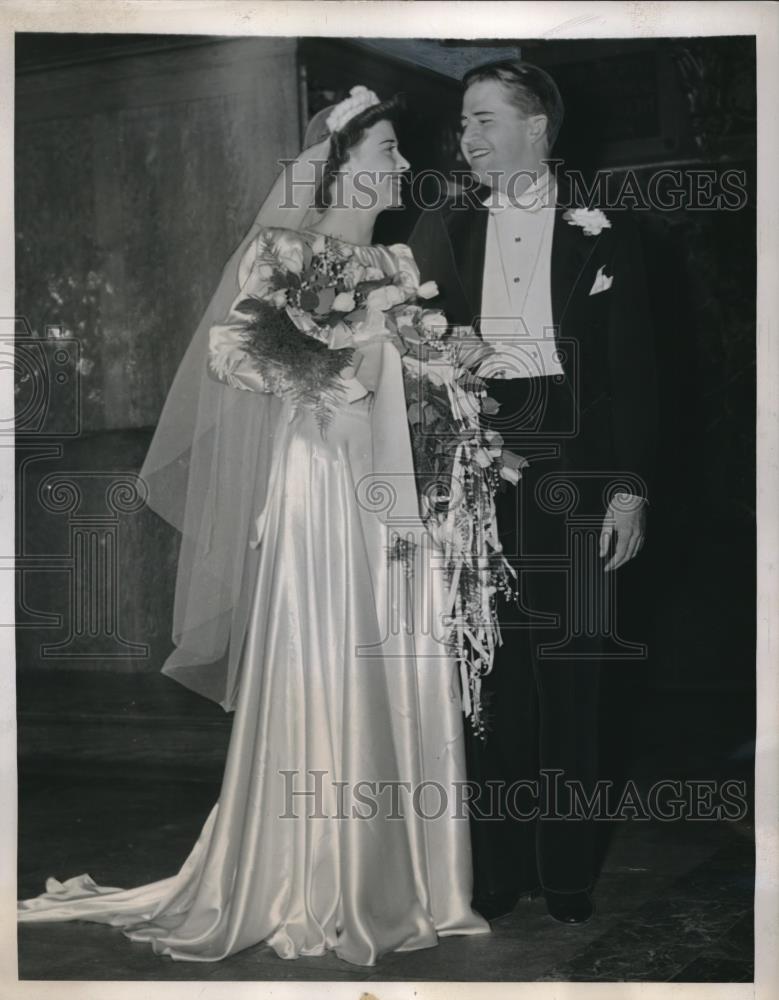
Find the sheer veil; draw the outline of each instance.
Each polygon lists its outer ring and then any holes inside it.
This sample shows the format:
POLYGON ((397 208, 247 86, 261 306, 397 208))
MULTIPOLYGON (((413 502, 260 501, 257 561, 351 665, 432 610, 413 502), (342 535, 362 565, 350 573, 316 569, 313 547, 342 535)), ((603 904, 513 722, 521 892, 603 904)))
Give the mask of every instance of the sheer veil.
POLYGON ((226 711, 234 708, 240 679, 238 673, 259 551, 248 544, 252 524, 265 502, 274 438, 278 431, 282 401, 271 394, 236 391, 211 378, 206 370, 210 327, 225 317, 239 292, 238 267, 248 247, 261 228, 271 226, 302 230, 312 210, 316 184, 329 150, 329 132, 323 127, 328 108, 314 116, 307 130, 305 149, 295 161, 285 166, 257 214, 253 224, 225 266, 220 282, 197 328, 174 379, 140 474, 147 491, 147 505, 181 532, 172 632, 175 646, 162 671, 189 688, 218 702, 226 711))

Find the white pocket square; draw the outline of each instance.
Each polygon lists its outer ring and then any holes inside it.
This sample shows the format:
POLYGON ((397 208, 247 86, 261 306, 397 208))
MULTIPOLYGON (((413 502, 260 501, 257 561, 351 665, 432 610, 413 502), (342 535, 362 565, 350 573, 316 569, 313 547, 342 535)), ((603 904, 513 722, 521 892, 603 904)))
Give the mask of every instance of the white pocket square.
POLYGON ((593 284, 588 295, 594 295, 607 290, 612 286, 613 280, 613 276, 609 276, 603 273, 605 268, 602 265, 598 270, 593 284))

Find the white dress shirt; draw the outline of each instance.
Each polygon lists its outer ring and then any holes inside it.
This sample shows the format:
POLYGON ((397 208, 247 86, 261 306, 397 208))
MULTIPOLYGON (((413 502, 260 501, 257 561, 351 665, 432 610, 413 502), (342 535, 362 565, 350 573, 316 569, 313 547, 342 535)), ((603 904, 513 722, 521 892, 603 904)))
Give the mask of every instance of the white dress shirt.
MULTIPOLYGON (((484 361, 478 371, 483 377, 504 378, 525 378, 541 375, 563 375, 563 370, 555 343, 551 299, 551 256, 556 202, 554 177, 548 171, 524 192, 513 200, 499 190, 492 191, 484 202, 489 209, 481 307, 481 332, 483 340, 496 348, 496 354, 484 361)), ((616 496, 635 507, 641 498, 625 493, 616 496)))
POLYGON ((483 340, 496 349, 496 354, 484 361, 478 373, 485 377, 522 378, 543 375, 561 375, 563 371, 555 343, 552 314, 551 289, 551 257, 555 210, 555 178, 547 171, 523 193, 512 200, 499 190, 492 191, 484 203, 489 209, 484 267, 481 309, 481 332, 483 340))

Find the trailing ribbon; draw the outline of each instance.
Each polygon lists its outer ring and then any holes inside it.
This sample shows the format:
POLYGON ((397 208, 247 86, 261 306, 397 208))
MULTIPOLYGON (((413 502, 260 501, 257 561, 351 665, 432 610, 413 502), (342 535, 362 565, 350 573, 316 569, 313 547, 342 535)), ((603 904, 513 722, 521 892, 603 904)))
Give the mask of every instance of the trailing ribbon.
MULTIPOLYGON (((445 516, 435 532, 443 546, 448 575, 448 587, 445 607, 461 680, 463 713, 469 718, 474 729, 483 739, 487 733, 481 702, 481 679, 492 671, 496 648, 503 643, 495 606, 495 587, 490 578, 496 552, 500 554, 500 572, 516 578, 516 573, 503 555, 498 535, 494 490, 489 481, 486 464, 479 461, 479 452, 484 450, 475 433, 474 440, 460 440, 455 453, 453 471, 461 469, 463 480, 455 495, 450 490, 450 502, 445 516), (475 592, 467 592, 476 580, 475 592), (469 508, 469 498, 476 509, 469 508)), ((468 427, 467 410, 459 396, 461 391, 457 383, 447 383, 446 387, 453 415, 461 423, 468 427)))

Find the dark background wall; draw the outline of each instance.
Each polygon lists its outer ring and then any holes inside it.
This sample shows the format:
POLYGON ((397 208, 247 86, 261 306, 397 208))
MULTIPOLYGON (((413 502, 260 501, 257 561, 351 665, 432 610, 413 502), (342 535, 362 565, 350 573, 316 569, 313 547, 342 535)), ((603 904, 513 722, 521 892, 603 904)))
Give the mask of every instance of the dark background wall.
MULTIPOLYGON (((17 558, 20 692, 32 691, 42 670, 65 679, 85 670, 156 674, 168 650, 177 542, 176 534, 141 505, 132 487, 174 370, 230 251, 247 227, 283 156, 297 152, 302 119, 361 82, 383 94, 405 91, 409 110, 401 126, 401 145, 416 169, 448 170, 457 164, 458 83, 423 63, 355 41, 313 39, 233 40, 112 36, 17 36, 16 224, 19 337, 17 376, 19 483, 17 558)), ((746 692, 754 686, 755 43, 750 38, 516 42, 525 57, 553 71, 569 110, 556 153, 591 178, 597 170, 632 171, 642 190, 661 165, 684 172, 743 170, 749 199, 738 212, 637 210, 645 245, 661 379, 663 426, 660 487, 652 511, 650 543, 639 561, 625 570, 627 638, 650 641, 650 659, 630 668, 630 677, 656 690, 746 692)), ((415 214, 413 207, 381 218, 379 239, 405 239, 415 214)))
MULTIPOLYGON (((17 303, 37 336, 45 337, 47 325, 79 338, 82 373, 81 427, 84 432, 154 425, 179 361, 214 288, 223 264, 246 229, 277 172, 279 158, 298 153, 300 129, 296 45, 292 39, 250 39, 179 45, 59 66, 21 64, 16 93, 16 173, 17 303)), ((23 36, 17 36, 22 54, 31 61, 23 36)), ((66 43, 59 40, 55 52, 61 60, 66 43)))
POLYGON ((174 373, 231 252, 249 226, 284 157, 298 153, 300 133, 297 45, 293 39, 208 39, 107 36, 18 35, 16 101, 16 262, 19 339, 17 349, 18 560, 18 664, 21 672, 50 667, 64 674, 82 670, 157 671, 169 649, 178 535, 140 503, 134 483, 174 373))

